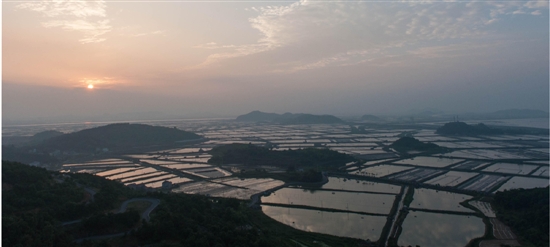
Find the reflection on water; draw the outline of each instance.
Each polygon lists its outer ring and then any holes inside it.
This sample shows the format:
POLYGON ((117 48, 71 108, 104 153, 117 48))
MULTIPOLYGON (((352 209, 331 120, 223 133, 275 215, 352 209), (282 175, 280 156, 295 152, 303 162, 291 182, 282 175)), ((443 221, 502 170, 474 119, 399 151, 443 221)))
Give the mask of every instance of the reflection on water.
POLYGON ((261 202, 284 204, 303 205, 324 208, 328 208, 361 212, 365 212, 383 214, 388 214, 396 197, 395 195, 375 194, 360 193, 321 191, 309 191, 300 189, 284 188, 273 193, 266 197, 261 198, 261 202))
POLYGON ((385 165, 381 165, 365 168, 357 171, 351 172, 350 173, 352 174, 364 176, 379 177, 387 176, 388 175, 399 172, 412 169, 414 168, 409 167, 383 164, 385 165))
POLYGON ((387 193, 392 193, 397 194, 400 192, 401 186, 390 184, 379 183, 352 179, 348 179, 332 177, 329 177, 329 181, 321 187, 324 189, 335 189, 355 191, 365 191, 387 193))
POLYGON ((495 163, 497 164, 492 165, 487 168, 486 168, 482 171, 487 171, 504 173, 517 174, 524 174, 524 175, 529 173, 535 169, 539 167, 538 166, 532 165, 516 164, 506 163, 495 163))
POLYGON ((323 233, 333 235, 345 237, 349 237, 375 241, 380 237, 381 231, 386 222, 387 217, 381 216, 371 216, 348 213, 343 213, 325 212, 313 210, 280 207, 268 206, 262 205, 262 211, 270 217, 280 222, 298 229, 311 232, 323 233))
POLYGON ((527 189, 536 188, 542 188, 548 186, 549 186, 549 180, 547 179, 532 178, 524 177, 514 177, 508 181, 498 189, 498 191, 502 191, 507 190, 521 188, 527 189))
POLYGON ((466 245, 470 240, 484 235, 485 227, 482 219, 472 216, 464 216, 444 214, 420 212, 410 211, 402 225, 403 230, 398 240, 398 246, 418 245, 424 247, 439 247, 443 246, 450 247, 461 247, 466 245))
POLYGON ((460 205, 459 203, 466 200, 472 198, 471 196, 460 194, 442 191, 438 191, 430 189, 415 189, 412 204, 411 202, 410 207, 415 208, 429 209, 438 210, 457 211, 466 212, 471 212, 473 211, 460 205))
POLYGON ((432 157, 414 157, 414 158, 402 160, 394 162, 392 163, 397 164, 405 164, 421 166, 434 167, 445 167, 455 163, 462 161, 463 160, 457 159, 444 158, 432 157))

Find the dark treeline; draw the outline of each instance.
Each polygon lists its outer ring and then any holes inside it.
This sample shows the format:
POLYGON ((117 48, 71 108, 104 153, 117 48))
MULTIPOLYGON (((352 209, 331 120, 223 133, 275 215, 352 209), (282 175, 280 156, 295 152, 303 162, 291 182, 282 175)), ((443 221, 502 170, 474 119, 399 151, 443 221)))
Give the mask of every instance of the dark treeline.
POLYGON ((417 139, 413 138, 414 137, 404 136, 406 137, 402 137, 391 144, 389 147, 394 149, 399 152, 405 153, 409 151, 418 151, 434 153, 447 151, 447 149, 439 146, 437 144, 431 143, 426 143, 422 142, 417 139))
POLYGON ((523 246, 535 246, 540 247, 549 245, 549 187, 544 188, 526 189, 515 189, 502 192, 497 192, 494 197, 494 205, 498 218, 515 230, 523 246))
POLYGON ((298 169, 301 167, 310 167, 321 166, 324 168, 336 168, 344 165, 348 162, 355 161, 355 158, 349 155, 323 148, 319 149, 315 148, 298 149, 294 150, 275 151, 267 148, 248 144, 228 144, 230 145, 217 146, 210 151, 212 157, 208 162, 212 164, 240 164, 250 166, 275 166, 285 168, 289 170, 298 169))

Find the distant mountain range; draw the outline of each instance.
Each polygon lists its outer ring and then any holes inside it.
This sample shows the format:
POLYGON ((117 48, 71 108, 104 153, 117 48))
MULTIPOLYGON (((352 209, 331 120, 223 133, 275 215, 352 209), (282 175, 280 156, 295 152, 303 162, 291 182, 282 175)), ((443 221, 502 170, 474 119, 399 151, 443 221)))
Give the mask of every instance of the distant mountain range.
POLYGON ((281 114, 271 113, 267 113, 259 111, 252 111, 250 113, 238 116, 236 119, 238 121, 261 122, 274 122, 282 124, 327 124, 344 123, 344 121, 337 117, 330 115, 297 114, 287 113, 281 114))
POLYGON ((482 123, 474 125, 470 125, 463 122, 449 122, 438 128, 435 133, 437 134, 444 135, 468 136, 485 135, 500 135, 504 134, 509 135, 548 135, 548 129, 542 129, 521 127, 503 126, 492 126, 490 127, 482 123))
POLYGON ((503 131, 498 129, 494 129, 487 126, 482 123, 475 125, 469 125, 463 122, 450 122, 437 129, 436 133, 442 135, 467 135, 465 136, 472 135, 488 135, 503 134, 503 131))
POLYGON ((361 117, 361 120, 373 122, 376 122, 385 121, 379 117, 373 115, 367 114, 366 114, 361 117))

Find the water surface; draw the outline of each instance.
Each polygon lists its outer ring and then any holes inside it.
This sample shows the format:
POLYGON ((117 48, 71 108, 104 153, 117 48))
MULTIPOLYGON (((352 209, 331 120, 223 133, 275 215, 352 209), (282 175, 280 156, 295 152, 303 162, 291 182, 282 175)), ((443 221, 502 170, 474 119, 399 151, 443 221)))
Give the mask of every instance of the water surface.
POLYGON ((383 216, 370 216, 351 213, 345 213, 325 212, 314 210, 270 206, 262 205, 262 211, 268 216, 282 223, 304 231, 321 233, 344 237, 348 237, 374 241, 379 239, 382 229, 386 223, 387 218, 383 216))
POLYGON ((403 230, 398 240, 398 246, 418 245, 422 247, 464 247, 470 240, 484 235, 485 227, 482 219, 472 216, 464 216, 445 214, 421 212, 417 211, 410 211, 402 225, 403 230))

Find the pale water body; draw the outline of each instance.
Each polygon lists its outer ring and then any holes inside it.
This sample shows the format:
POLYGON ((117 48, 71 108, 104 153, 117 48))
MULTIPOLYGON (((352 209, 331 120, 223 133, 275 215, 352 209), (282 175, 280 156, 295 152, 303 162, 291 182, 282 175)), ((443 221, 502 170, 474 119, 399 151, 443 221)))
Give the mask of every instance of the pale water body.
POLYGON ((329 177, 329 181, 321 187, 324 189, 334 189, 354 191, 365 191, 387 193, 392 193, 397 194, 400 192, 401 186, 390 184, 379 183, 359 180, 351 179, 338 178, 334 177, 329 177))
POLYGON ((436 167, 440 168, 445 167, 458 162, 463 161, 464 160, 458 159, 442 158, 434 157, 430 157, 420 156, 422 157, 418 157, 392 162, 395 164, 404 164, 420 166, 432 167, 436 167))
POLYGON ((459 184, 477 175, 477 173, 469 172, 465 172, 451 171, 442 175, 427 181, 425 183, 436 185, 438 184, 442 186, 454 186, 459 184))
POLYGON ((182 177, 175 177, 169 179, 145 184, 146 187, 154 188, 158 188, 162 187, 162 183, 165 181, 168 181, 174 184, 188 182, 192 181, 191 179, 182 177))
POLYGON ((452 211, 465 212, 473 212, 472 210, 462 206, 458 203, 472 198, 471 196, 467 195, 460 194, 442 191, 438 191, 430 189, 415 189, 414 192, 413 200, 410 205, 411 208, 429 209, 438 210, 452 211))
POLYGON ((427 168, 413 168, 415 169, 408 170, 402 173, 397 174, 389 176, 387 177, 389 178, 398 180, 409 181, 413 181, 418 182, 423 180, 429 177, 441 175, 445 173, 445 171, 427 168))
POLYGON ((362 193, 344 192, 319 191, 288 188, 283 188, 267 196, 262 197, 261 201, 265 203, 270 203, 300 205, 322 208, 327 208, 360 212, 383 214, 389 214, 390 211, 396 196, 392 195, 362 193))
POLYGON ((547 118, 532 118, 528 119, 511 119, 495 120, 491 120, 483 121, 484 124, 491 125, 512 126, 521 127, 525 127, 538 128, 549 129, 549 119, 547 118))
POLYGON ((161 165, 161 166, 172 169, 192 169, 201 168, 212 167, 211 165, 203 164, 184 164, 178 163, 176 164, 169 164, 161 165))
POLYGON ((517 177, 513 177, 504 184, 497 190, 500 191, 508 190, 512 189, 521 188, 527 189, 534 188, 541 188, 545 187, 549 185, 549 179, 539 178, 517 177))
POLYGON ((180 193, 193 194, 209 194, 218 190, 223 190, 228 188, 228 186, 223 185, 215 183, 213 183, 205 181, 201 181, 199 182, 189 183, 181 185, 177 188, 173 189, 172 192, 180 193))
POLYGON ((159 172, 155 172, 146 174, 133 177, 122 179, 120 179, 120 182, 124 183, 133 181, 134 180, 138 180, 146 178, 148 178, 161 175, 167 174, 167 172, 161 171, 157 171, 159 172))
POLYGON ((508 163, 496 163, 482 170, 485 171, 496 172, 514 174, 520 174, 525 175, 529 173, 535 169, 539 167, 538 166, 532 165, 516 164, 508 163))
POLYGON ((176 175, 170 174, 166 174, 168 175, 164 175, 151 178, 125 183, 125 185, 132 184, 143 184, 159 181, 169 180, 168 179, 176 177, 176 175))
POLYGON ((146 159, 142 159, 139 161, 145 162, 151 164, 158 165, 171 164, 175 164, 179 162, 168 160, 162 160, 146 159))
POLYGON ((228 185, 241 187, 259 191, 265 191, 282 185, 285 183, 282 181, 269 178, 259 178, 241 179, 235 178, 231 178, 225 178, 214 180, 216 182, 226 184, 228 185))
POLYGON ((386 223, 388 217, 382 216, 372 216, 349 213, 323 212, 323 211, 312 210, 271 206, 262 205, 262 211, 268 216, 282 223, 304 231, 328 234, 338 236, 355 238, 374 241, 379 239, 382 229, 386 223))
POLYGON ((412 167, 408 167, 383 164, 385 165, 380 165, 372 167, 365 168, 357 171, 351 172, 350 173, 352 174, 366 176, 377 177, 381 177, 389 175, 395 173, 408 170, 413 169, 412 167))
POLYGON ((550 175, 549 171, 549 167, 541 167, 535 171, 532 175, 539 176, 544 176, 548 177, 550 175))
POLYGON ((108 179, 113 180, 135 176, 141 175, 149 173, 157 172, 159 170, 157 170, 153 168, 142 168, 144 169, 140 169, 118 174, 111 176, 105 177, 108 179))
POLYGON ((398 246, 418 245, 424 247, 464 247, 470 240, 484 235, 485 227, 482 219, 472 216, 465 216, 414 211, 410 211, 402 225, 403 230, 398 240, 398 246))
POLYGON ((499 184, 509 178, 506 176, 494 175, 490 175, 484 174, 486 175, 483 175, 472 183, 471 183, 464 185, 458 186, 462 189, 477 191, 483 191, 487 192, 492 190, 499 184))
POLYGON ((450 157, 465 158, 485 159, 489 160, 498 159, 530 159, 530 157, 527 157, 510 153, 504 151, 479 149, 480 150, 468 150, 452 151, 454 152, 444 154, 444 156, 450 157))

